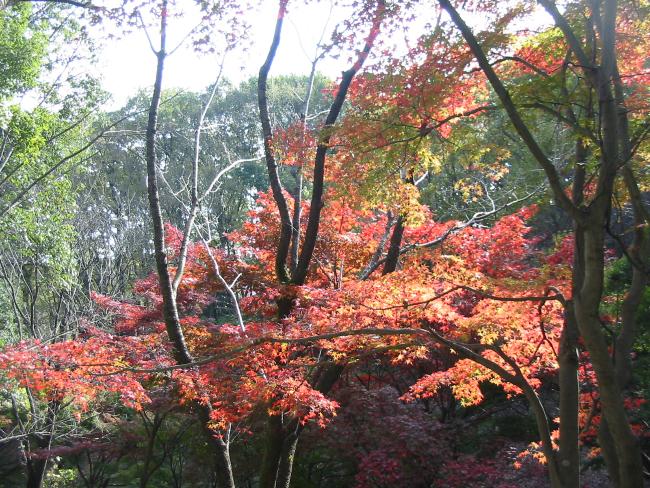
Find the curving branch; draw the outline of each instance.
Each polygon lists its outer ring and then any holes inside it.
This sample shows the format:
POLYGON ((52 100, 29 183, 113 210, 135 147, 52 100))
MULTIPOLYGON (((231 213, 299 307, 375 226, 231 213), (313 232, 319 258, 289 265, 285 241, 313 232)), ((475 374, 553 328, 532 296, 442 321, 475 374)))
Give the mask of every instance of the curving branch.
MULTIPOLYGON (((389 329, 370 328, 335 332, 299 338, 285 338, 270 336, 257 338, 249 341, 242 345, 221 353, 212 355, 183 364, 177 364, 156 368, 149 368, 121 367, 109 372, 96 373, 92 376, 109 376, 126 372, 144 374, 162 373, 182 369, 192 368, 212 363, 221 360, 231 358, 258 346, 266 344, 281 344, 296 345, 307 344, 322 340, 327 340, 345 337, 362 336, 384 336, 413 335, 428 336, 429 332, 423 329, 409 328, 389 329)), ((113 363, 92 363, 77 365, 85 368, 113 366, 113 363)))
POLYGON ((515 129, 535 159, 545 172, 555 198, 561 207, 566 211, 577 221, 584 221, 584 215, 573 203, 564 191, 561 179, 555 167, 536 140, 521 116, 508 91, 495 71, 471 29, 452 5, 449 0, 439 0, 439 4, 450 16, 453 22, 457 26, 502 104, 508 115, 515 129))

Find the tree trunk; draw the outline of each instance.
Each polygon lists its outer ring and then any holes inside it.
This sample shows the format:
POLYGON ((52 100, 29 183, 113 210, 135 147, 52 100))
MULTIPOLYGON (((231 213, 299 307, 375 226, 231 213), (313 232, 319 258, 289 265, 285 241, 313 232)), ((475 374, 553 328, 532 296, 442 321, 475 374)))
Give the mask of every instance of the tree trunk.
POLYGON ((382 273, 384 275, 394 272, 397 268, 399 260, 400 251, 404 228, 404 219, 401 214, 397 219, 391 237, 387 254, 382 273))
POLYGON ((211 436, 212 449, 214 454, 215 470, 217 485, 220 488, 235 488, 235 484, 229 448, 229 443, 225 442, 223 439, 215 438, 215 433, 206 427, 206 435, 211 436))
POLYGON ((548 417, 544 408, 536 392, 523 380, 520 386, 523 390, 526 397, 533 412, 542 444, 542 449, 547 461, 551 487, 554 488, 568 488, 576 485, 565 483, 561 474, 561 470, 557 463, 558 459, 555 455, 551 443, 551 434, 548 417))
POLYGON ((600 322, 599 309, 602 291, 604 266, 604 226, 592 223, 585 230, 584 269, 584 283, 575 298, 576 315, 578 326, 591 360, 597 378, 603 417, 606 421, 615 447, 618 469, 614 466, 609 466, 613 482, 618 476, 620 488, 642 488, 643 479, 640 448, 638 442, 631 429, 624 408, 622 394, 615 369, 610 356, 600 322))
POLYGON ((140 488, 146 488, 150 477, 156 469, 152 470, 151 465, 153 460, 156 438, 159 430, 162 426, 164 419, 156 413, 153 420, 150 431, 147 428, 148 438, 147 447, 146 449, 144 463, 140 479, 140 488))
POLYGON ((26 469, 27 473, 27 477, 26 488, 40 488, 44 479, 48 460, 38 458, 40 459, 31 459, 27 461, 26 469))
POLYGON ((283 443, 279 463, 276 483, 275 488, 289 488, 291 479, 293 465, 299 437, 302 428, 298 422, 295 419, 288 427, 283 443))
POLYGON ((560 340, 558 355, 559 370, 560 410, 560 448, 558 457, 559 463, 559 472, 565 488, 580 488, 580 461, 578 412, 579 408, 579 392, 578 373, 579 361, 577 348, 579 338, 572 300, 565 304, 565 315, 564 326, 560 340))
MULTIPOLYGON (((576 320, 574 303, 573 298, 564 303, 564 325, 560 339, 558 355, 560 400, 560 431, 559 472, 566 487, 576 488, 580 487, 580 458, 579 435, 579 383, 578 374, 579 362, 578 349, 579 333, 576 320)), ((588 153, 587 149, 582 140, 578 139, 575 146, 574 176, 572 191, 572 200, 575 206, 579 207, 583 204, 584 188, 586 175, 585 171, 588 153)), ((573 226, 574 232, 573 267, 571 293, 572 297, 580 290, 584 277, 583 260, 584 238, 582 227, 575 222, 573 226)))
MULTIPOLYGON (((147 187, 150 213, 152 221, 156 264, 163 304, 163 314, 167 334, 174 348, 174 355, 178 364, 185 364, 192 363, 193 358, 187 346, 180 320, 174 291, 168 265, 165 247, 164 225, 162 216, 158 186, 155 144, 159 108, 162 90, 162 83, 166 53, 167 14, 163 14, 161 18, 160 31, 160 50, 156 52, 157 63, 155 80, 149 109, 145 148, 146 154, 147 180, 147 187)), ((215 469, 222 488, 235 488, 229 453, 229 444, 217 438, 216 433, 208 428, 211 411, 211 405, 197 405, 199 412, 199 416, 210 445, 213 450, 215 458, 215 469)), ((167 8, 167 0, 163 0, 162 5, 163 13, 167 8)))
POLYGON ((269 415, 266 422, 265 440, 264 445, 262 463, 260 470, 259 488, 275 488, 284 438, 282 426, 282 418, 278 415, 269 415))

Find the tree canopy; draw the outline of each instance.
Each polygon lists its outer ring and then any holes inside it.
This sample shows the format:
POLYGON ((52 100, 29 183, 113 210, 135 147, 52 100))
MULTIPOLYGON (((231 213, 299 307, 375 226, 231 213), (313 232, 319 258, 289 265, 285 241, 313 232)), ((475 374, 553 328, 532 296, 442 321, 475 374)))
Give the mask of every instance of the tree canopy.
POLYGON ((238 83, 226 60, 240 55, 256 34, 254 2, 147 0, 114 2, 0 1, 0 486, 55 487, 359 487, 642 487, 648 480, 650 257, 648 177, 650 43, 647 1, 430 2, 371 0, 332 3, 342 20, 328 24, 317 45, 300 48, 313 54, 308 73, 282 74, 273 69, 296 8, 315 9, 311 2, 279 0, 267 43, 258 74, 238 83), (109 96, 89 66, 100 57, 98 45, 135 30, 142 31, 155 61, 151 87, 134 93, 121 109, 103 109, 109 96), (204 60, 221 60, 212 83, 200 92, 166 85, 166 66, 185 42, 204 60), (198 19, 178 46, 170 42, 170 28, 198 19), (323 62, 340 62, 340 70, 330 77, 319 70, 323 62))

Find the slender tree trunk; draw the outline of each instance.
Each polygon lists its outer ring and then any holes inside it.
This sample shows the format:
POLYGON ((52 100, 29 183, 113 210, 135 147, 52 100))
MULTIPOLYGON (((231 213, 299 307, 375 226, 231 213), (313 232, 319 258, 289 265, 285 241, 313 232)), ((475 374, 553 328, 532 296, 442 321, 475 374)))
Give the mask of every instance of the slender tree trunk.
POLYGON ((27 468, 27 477, 26 488, 41 488, 45 476, 47 463, 47 459, 34 459, 28 461, 27 468))
MULTIPOLYGON (((636 317, 643 295, 648 283, 647 273, 633 265, 631 285, 624 298, 621 309, 621 322, 622 328, 616 340, 615 349, 615 362, 618 380, 623 389, 630 382, 632 373, 632 350, 637 334, 637 322, 636 317)), ((639 243, 646 257, 650 255, 650 249, 644 236, 639 243)), ((638 257, 639 265, 646 266, 646 259, 641 253, 638 257)), ((638 232, 645 233, 644 228, 638 232)))
POLYGON ((234 476, 230 454, 229 443, 223 439, 215 437, 215 432, 208 428, 207 423, 204 429, 207 436, 210 436, 210 441, 214 455, 215 471, 218 488, 235 488, 234 476))
POLYGON ((153 473, 151 466, 153 460, 156 438, 159 430, 163 423, 164 417, 159 416, 156 412, 151 428, 151 429, 148 433, 148 439, 143 468, 140 479, 140 488, 146 488, 150 477, 153 473))
POLYGON ((302 427, 295 418, 285 430, 286 433, 283 442, 278 468, 277 478, 275 488, 289 488, 290 484, 294 460, 300 434, 302 430, 302 427))
POLYGON ((290 254, 290 265, 291 273, 295 273, 299 257, 301 228, 300 225, 302 210, 301 206, 302 202, 303 180, 302 167, 291 168, 295 181, 295 186, 293 194, 293 204, 292 225, 290 254))
POLYGON ((308 79, 304 102, 300 116, 301 120, 301 147, 299 157, 299 166, 292 168, 294 177, 296 183, 293 196, 294 200, 293 209, 291 243, 290 255, 291 275, 295 274, 299 257, 300 247, 302 204, 303 178, 303 165, 306 151, 305 144, 305 139, 307 128, 307 117, 309 113, 311 97, 312 94, 318 59, 317 57, 312 63, 310 74, 308 79))
POLYGON ((565 483, 562 476, 560 466, 558 466, 558 458, 553 451, 551 443, 551 433, 549 425, 549 420, 544 407, 535 391, 522 378, 521 386, 533 412, 542 443, 542 448, 547 461, 551 487, 554 488, 567 488, 575 486, 575 484, 565 483))
POLYGON ((558 355, 559 370, 560 410, 560 429, 559 472, 565 488, 580 488, 580 461, 578 412, 579 408, 579 394, 578 371, 579 361, 577 348, 579 336, 576 322, 573 301, 568 301, 565 305, 565 314, 564 326, 560 340, 558 355))
MULTIPOLYGON (((49 461, 49 457, 45 456, 42 458, 27 458, 26 467, 27 475, 26 488, 40 488, 44 480, 47 470, 47 466, 49 461)), ((32 437, 38 449, 46 451, 51 448, 56 421, 56 417, 59 407, 58 402, 48 402, 48 408, 47 419, 50 432, 44 435, 40 434, 32 437)))
MULTIPOLYGON (((150 213, 152 220, 155 255, 156 264, 163 304, 163 313, 167 334, 174 347, 174 354, 176 361, 180 364, 187 364, 192 362, 193 358, 187 346, 180 321, 172 280, 169 271, 165 246, 164 226, 160 204, 157 174, 157 162, 155 145, 159 107, 162 91, 162 81, 166 56, 167 0, 163 0, 160 31, 160 50, 155 53, 157 60, 156 73, 152 96, 150 104, 146 134, 146 145, 147 187, 150 213)), ((197 405, 204 431, 215 456, 215 468, 221 488, 235 488, 229 453, 229 443, 219 440, 216 432, 212 431, 208 426, 211 410, 211 405, 197 405)))
POLYGON ((286 12, 287 0, 280 0, 274 35, 266 60, 259 71, 258 80, 258 104, 264 142, 264 150, 268 176, 273 196, 280 215, 281 227, 275 259, 275 273, 280 283, 286 283, 290 281, 290 272, 287 268, 287 258, 290 248, 292 233, 292 223, 286 199, 284 195, 279 175, 277 162, 272 147, 272 141, 273 133, 269 116, 267 92, 267 80, 281 37, 284 16, 286 12))

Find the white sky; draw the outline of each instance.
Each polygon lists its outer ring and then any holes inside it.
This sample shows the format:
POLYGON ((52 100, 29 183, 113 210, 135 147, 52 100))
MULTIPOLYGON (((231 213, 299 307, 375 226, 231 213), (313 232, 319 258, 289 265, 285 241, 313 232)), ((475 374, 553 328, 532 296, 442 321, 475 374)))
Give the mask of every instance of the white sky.
MULTIPOLYGON (((118 40, 105 41, 100 58, 99 66, 104 88, 113 94, 113 102, 107 107, 113 109, 121 106, 141 88, 149 88, 153 82, 156 60, 151 50, 144 30, 140 29, 118 40)), ((281 43, 272 67, 271 74, 308 74, 318 41, 325 27, 332 28, 336 21, 335 15, 341 16, 342 12, 336 12, 330 17, 330 1, 313 3, 307 7, 293 7, 284 23, 281 43)), ((256 74, 264 61, 273 35, 277 13, 277 1, 264 0, 259 8, 249 14, 247 19, 251 26, 250 40, 245 43, 248 49, 238 49, 228 54, 224 68, 224 77, 236 83, 256 74)), ((194 90, 202 90, 215 80, 221 58, 221 53, 203 54, 194 52, 186 40, 183 46, 167 58, 163 83, 165 88, 178 87, 194 90)), ((168 48, 173 48, 194 25, 184 19, 170 19, 168 43, 168 48)), ((336 60, 327 58, 319 62, 318 70, 334 79, 346 68, 343 59, 336 60)), ((152 28, 151 35, 156 36, 152 28)), ((325 40, 329 38, 329 30, 325 40)))
MULTIPOLYGON (((308 74, 320 38, 325 29, 325 41, 329 40, 333 27, 351 13, 348 9, 331 7, 333 0, 310 1, 307 7, 297 2, 291 3, 288 15, 285 19, 281 41, 270 75, 285 74, 308 74)), ((103 80, 103 87, 113 95, 113 101, 108 104, 107 109, 118 109, 141 88, 148 88, 152 85, 155 72, 155 59, 144 31, 140 29, 119 40, 104 41, 99 67, 103 80)), ((243 43, 242 48, 229 53, 225 63, 223 76, 233 82, 238 83, 257 73, 267 54, 275 26, 278 4, 277 0, 261 0, 257 9, 246 13, 246 19, 251 26, 248 42, 243 43)), ((215 80, 221 57, 220 53, 202 54, 194 52, 186 40, 183 46, 167 58, 163 84, 164 88, 177 87, 195 91, 202 90, 215 80)), ((169 26, 168 49, 174 48, 196 23, 195 16, 187 15, 182 18, 171 18, 169 26)), ((436 20, 436 10, 431 3, 427 5, 420 5, 411 28, 403 35, 413 39, 424 32, 423 28, 427 23, 434 24, 436 20)), ((333 79, 337 78, 343 70, 348 68, 346 61, 347 55, 339 59, 325 58, 318 63, 318 70, 333 79)), ((527 21, 548 26, 548 17, 539 10, 527 21)), ((391 41, 397 51, 404 50, 406 45, 404 38, 396 34, 391 41)), ((465 20, 478 27, 486 21, 479 16, 468 14, 465 20)), ((156 45, 155 29, 150 32, 156 45)))

